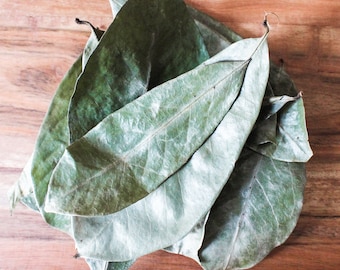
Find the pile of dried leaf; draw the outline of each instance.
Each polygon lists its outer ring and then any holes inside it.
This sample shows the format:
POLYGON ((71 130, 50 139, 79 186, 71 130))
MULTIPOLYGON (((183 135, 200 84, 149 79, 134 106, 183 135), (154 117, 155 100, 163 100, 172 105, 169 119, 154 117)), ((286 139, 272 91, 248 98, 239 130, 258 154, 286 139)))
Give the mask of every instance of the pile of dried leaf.
POLYGON ((110 0, 115 19, 105 32, 94 28, 82 55, 69 70, 57 90, 41 128, 33 155, 10 194, 12 206, 18 201, 39 212, 47 223, 73 237, 80 256, 86 259, 91 269, 128 269, 138 257, 160 249, 185 255, 195 260, 206 270, 249 268, 264 258, 272 249, 285 241, 295 226, 302 206, 305 181, 305 164, 312 155, 306 129, 303 102, 289 77, 282 69, 271 65, 267 46, 268 26, 265 21, 265 34, 259 38, 243 39, 213 19, 185 5, 182 0, 110 0))

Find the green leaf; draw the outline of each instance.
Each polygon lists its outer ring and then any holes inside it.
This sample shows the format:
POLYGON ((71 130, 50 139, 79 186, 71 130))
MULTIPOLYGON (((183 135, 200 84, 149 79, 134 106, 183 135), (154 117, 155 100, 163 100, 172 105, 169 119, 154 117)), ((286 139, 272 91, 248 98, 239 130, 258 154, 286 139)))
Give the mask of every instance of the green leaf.
POLYGON ((99 260, 87 258, 85 258, 85 259, 91 270, 128 270, 130 267, 135 261, 133 260, 125 262, 110 262, 99 260))
POLYGON ((82 215, 100 215, 114 213, 144 197, 155 189, 172 174, 181 167, 202 144, 213 131, 227 113, 237 97, 242 86, 245 72, 248 66, 251 55, 245 55, 246 60, 233 59, 234 50, 246 49, 246 41, 236 45, 232 45, 216 57, 207 61, 198 67, 153 89, 109 116, 84 136, 68 147, 55 170, 50 183, 46 210, 59 213, 82 215))
POLYGON ((202 248, 200 252, 200 260, 205 270, 228 269, 245 269, 251 267, 260 261, 275 247, 283 243, 291 233, 295 226, 303 204, 303 192, 306 179, 304 163, 282 162, 259 154, 245 148, 239 160, 231 177, 212 208, 206 227, 206 232, 202 248))
POLYGON ((69 111, 69 122, 71 143, 80 138, 107 116, 118 109, 142 95, 155 86, 194 68, 208 58, 202 39, 194 22, 190 16, 185 5, 182 0, 150 0, 146 2, 142 0, 129 0, 121 9, 114 20, 105 33, 89 59, 85 68, 76 85, 75 92, 72 98, 69 111))
POLYGON ((10 200, 13 208, 15 204, 18 200, 34 210, 40 212, 46 222, 50 225, 72 236, 71 225, 71 217, 52 213, 46 213, 44 209, 44 203, 48 185, 52 172, 69 143, 68 114, 68 107, 74 90, 74 86, 81 72, 82 68, 93 50, 96 43, 94 39, 99 39, 103 32, 93 28, 93 32, 86 45, 84 51, 85 56, 80 56, 65 75, 54 96, 39 132, 34 152, 25 167, 18 181, 10 192, 10 200))
MULTIPOLYGON (((205 269, 225 269, 225 262, 230 258, 230 264, 228 269, 245 268, 255 264, 259 261, 274 247, 284 241, 296 224, 302 206, 303 186, 305 182, 305 172, 303 163, 287 163, 268 158, 255 153, 249 154, 253 160, 257 155, 259 160, 263 158, 262 167, 266 167, 270 163, 278 169, 277 174, 281 174, 285 177, 279 177, 272 182, 276 183, 286 178, 288 180, 283 183, 279 182, 280 185, 273 186, 267 176, 271 176, 271 172, 264 170, 263 174, 267 177, 267 185, 278 190, 277 207, 276 212, 284 214, 281 218, 283 230, 274 232, 277 225, 270 226, 256 225, 250 228, 244 227, 247 232, 257 228, 259 229, 263 228, 268 229, 262 234, 258 234, 254 231, 249 238, 243 237, 239 244, 236 238, 234 247, 230 244, 233 231, 239 230, 241 234, 247 234, 241 231, 241 228, 235 226, 229 221, 233 219, 234 209, 234 205, 239 203, 242 199, 242 191, 247 189, 243 185, 237 172, 233 172, 233 177, 229 181, 219 199, 220 207, 215 205, 213 209, 213 215, 209 216, 208 234, 205 238, 204 246, 200 252, 200 255, 205 269), (253 235, 268 235, 268 238, 259 243, 254 247, 253 235), (282 186, 287 184, 287 181, 292 181, 292 189, 282 189, 282 186), (295 196, 295 200, 287 200, 287 205, 281 206, 286 203, 285 198, 290 195, 295 196), (232 254, 228 254, 228 251, 235 249, 239 253, 231 258, 232 254), (264 244, 265 250, 262 252, 258 252, 264 244), (238 187, 234 189, 227 188, 234 185, 238 187), (239 255, 241 259, 239 262, 236 262, 239 255), (291 190, 295 188, 296 194, 291 190), (247 258, 248 262, 241 260, 247 258), (270 235, 266 232, 270 231, 270 235)), ((252 134, 252 138, 247 140, 255 145, 265 143, 270 143, 275 145, 276 141, 277 113, 283 107, 287 100, 282 104, 269 107, 271 112, 268 116, 268 106, 266 110, 262 109, 252 134)), ((283 70, 271 64, 270 78, 267 88, 266 95, 268 98, 277 95, 296 95, 296 89, 287 74, 281 74, 283 70), (282 80, 287 86, 282 88, 282 80), (272 84, 275 88, 273 91, 272 84)), ((213 35, 217 38, 233 42, 238 40, 238 36, 234 37, 228 33, 228 29, 211 18, 193 9, 194 16, 199 25, 206 20, 209 21, 209 25, 218 24, 220 28, 213 27, 209 29, 208 27, 200 27, 201 32, 207 30, 206 36, 213 35)), ((197 261, 196 249, 192 245, 190 238, 185 237, 173 246, 192 246, 191 251, 170 247, 170 250, 175 253, 179 253, 189 257, 197 261)), ((247 152, 252 153, 245 149, 243 155, 241 166, 237 166, 236 170, 240 170, 244 164, 252 162, 246 158, 247 152)), ((272 208, 267 207, 267 211, 261 206, 264 218, 268 218, 272 212, 272 208)), ((250 220, 250 222, 255 222, 262 219, 262 214, 257 215, 251 217, 256 221, 250 220)), ((247 199, 263 199, 263 196, 259 196, 254 193, 247 199)), ((210 42, 214 44, 219 42, 205 40, 207 49, 211 48, 210 42)), ((303 108, 299 103, 300 109, 295 114, 303 113, 299 116, 304 117, 303 108)), ((199 231, 191 231, 188 236, 193 233, 199 234, 201 232, 203 237, 204 230, 199 231)), ((300 128, 303 134, 307 133, 303 124, 300 128)), ((276 192, 271 189, 266 191, 273 196, 276 192)), ((244 218, 240 215, 236 214, 235 218, 244 218)), ((244 207, 244 214, 247 214, 246 210, 244 207)), ((289 102, 291 98, 286 98, 289 102)))
POLYGON ((199 11, 192 7, 188 6, 188 10, 195 21, 204 39, 205 44, 210 56, 212 56, 224 49, 231 44, 242 39, 241 37, 221 23, 217 21, 211 17, 199 11))
MULTIPOLYGON (((268 97, 277 96, 285 97, 280 101, 275 103, 270 107, 272 111, 268 111, 268 103, 264 105, 265 109, 260 113, 259 122, 255 124, 254 131, 249 139, 247 144, 253 149, 268 156, 275 152, 275 158, 281 160, 283 156, 285 161, 307 162, 313 154, 309 144, 307 130, 305 122, 305 113, 302 99, 292 104, 293 108, 284 105, 288 102, 295 100, 297 96, 298 92, 293 82, 287 73, 280 67, 271 64, 268 85, 268 97), (283 119, 280 117, 281 113, 277 114, 275 113, 282 109, 282 115, 286 115, 283 119), (280 134, 276 138, 276 133, 280 134), (262 120, 266 117, 266 121, 262 120), (258 131, 259 127, 262 131, 258 131), (288 110, 287 115, 285 111, 288 110)), ((220 46, 240 40, 242 38, 236 34, 224 25, 207 15, 193 8, 189 7, 189 11, 195 20, 204 38, 207 49, 210 53, 214 53, 220 46)))
POLYGON ((273 65, 271 66, 270 81, 269 81, 275 95, 281 95, 281 96, 272 97, 272 102, 265 104, 267 108, 266 113, 267 117, 258 124, 254 130, 247 143, 250 148, 262 154, 278 160, 290 162, 307 162, 313 154, 309 144, 308 135, 305 119, 305 114, 303 100, 299 93, 297 96, 297 91, 294 84, 286 72, 281 68, 276 67, 273 65), (275 142, 272 141, 259 144, 257 139, 254 139, 254 136, 261 137, 266 137, 270 128, 275 128, 276 134, 275 142), (272 114, 277 112, 275 122, 272 121, 272 114), (286 96, 288 95, 292 95, 294 97, 286 96))
POLYGON ((72 95, 75 83, 81 71, 81 58, 80 56, 67 73, 58 88, 49 108, 39 132, 33 157, 32 168, 32 175, 36 197, 40 208, 44 203, 48 185, 52 172, 63 153, 67 145, 69 145, 69 132, 67 126, 67 116, 69 101, 72 95))
POLYGON ((29 207, 40 212, 47 223, 56 228, 69 234, 72 234, 71 229, 71 217, 49 213, 44 212, 44 203, 48 185, 52 172, 63 153, 66 147, 69 143, 69 132, 67 126, 67 114, 69 101, 73 92, 75 82, 81 71, 81 58, 80 56, 67 73, 58 88, 40 129, 33 155, 25 166, 20 178, 11 192, 10 199, 13 203, 19 199, 29 207))
MULTIPOLYGON (((262 104, 260 113, 251 133, 248 139, 248 144, 258 145, 268 143, 276 144, 276 136, 277 116, 276 112, 268 117, 268 107, 264 101, 262 104)), ((267 86, 265 95, 264 100, 268 99, 274 96, 273 90, 270 83, 268 83, 267 86)))
POLYGON ((201 263, 200 262, 197 251, 201 248, 204 237, 204 235, 206 223, 208 219, 209 213, 206 215, 200 220, 198 222, 191 230, 191 231, 180 240, 178 241, 174 244, 164 249, 164 250, 169 252, 186 256, 193 259, 194 260, 199 263, 201 263))
POLYGON ((85 24, 91 27, 91 34, 86 43, 85 47, 83 51, 82 58, 82 70, 84 70, 86 65, 89 58, 92 54, 98 45, 101 38, 105 31, 98 29, 100 28, 95 28, 90 22, 81 20, 77 18, 76 19, 76 23, 81 24, 85 24))
MULTIPOLYGON (((243 85, 238 97, 231 108, 213 133, 182 168, 169 178, 153 192, 143 199, 116 213, 100 217, 73 217, 73 224, 77 249, 82 256, 94 257, 104 260, 110 260, 123 261, 138 257, 168 246, 185 236, 210 209, 232 171, 238 157, 258 115, 268 77, 269 65, 267 44, 263 43, 258 50, 249 65, 243 85), (252 82, 257 81, 256 87, 252 82)), ((249 53, 256 48, 261 39, 248 39, 229 48, 235 57, 239 58, 245 51, 239 50, 240 47, 246 47, 249 53)))
POLYGON ((109 0, 112 11, 113 16, 115 17, 122 7, 128 0, 109 0))
POLYGON ((11 211, 13 211, 17 203, 20 201, 28 207, 35 211, 39 212, 39 208, 36 201, 33 188, 33 184, 31 175, 32 157, 31 155, 22 172, 19 179, 11 188, 8 193, 10 204, 11 211))

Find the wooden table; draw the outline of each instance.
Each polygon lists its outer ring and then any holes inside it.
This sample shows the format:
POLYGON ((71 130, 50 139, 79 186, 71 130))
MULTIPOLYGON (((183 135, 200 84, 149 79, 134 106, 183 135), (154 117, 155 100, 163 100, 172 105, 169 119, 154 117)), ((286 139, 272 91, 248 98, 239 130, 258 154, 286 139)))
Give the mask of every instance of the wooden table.
MULTIPOLYGON (((56 88, 67 69, 80 53, 88 36, 88 28, 74 24, 74 17, 86 19, 103 28, 107 27, 111 21, 110 7, 107 0, 87 1, 63 0, 50 1, 44 0, 27 1, 13 0, 0 0, 0 193, 0 269, 88 269, 83 260, 72 258, 75 253, 73 240, 61 233, 47 226, 37 214, 20 205, 11 217, 6 196, 8 189, 18 178, 22 169, 33 149, 39 127, 56 88)), ((245 37, 259 36, 262 30, 261 25, 264 12, 275 12, 280 18, 279 24, 274 16, 272 22, 272 29, 269 40, 272 60, 277 63, 280 59, 284 60, 286 70, 291 76, 300 90, 304 91, 304 100, 311 145, 314 151, 314 156, 307 166, 308 181, 305 192, 305 203, 298 225, 286 243, 274 251, 254 269, 301 269, 330 270, 340 269, 340 19, 340 1, 324 0, 269 1, 187 0, 188 3, 220 20, 245 37)), ((139 259, 131 269, 136 270, 173 270, 178 269, 197 270, 201 267, 188 259, 159 251, 139 259)))

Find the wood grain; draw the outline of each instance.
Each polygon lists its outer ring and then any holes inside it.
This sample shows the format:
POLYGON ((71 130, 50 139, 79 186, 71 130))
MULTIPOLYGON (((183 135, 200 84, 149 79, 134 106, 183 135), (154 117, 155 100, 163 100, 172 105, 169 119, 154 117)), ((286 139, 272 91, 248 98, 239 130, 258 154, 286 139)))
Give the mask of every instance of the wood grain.
MULTIPOLYGON (((105 29, 112 19, 109 4, 107 0, 89 1, 59 0, 55 1, 33 0, 24 1, 16 0, 8 1, 0 0, 0 193, 0 269, 88 269, 83 260, 73 258, 75 251, 72 239, 46 225, 38 214, 19 204, 12 217, 8 209, 7 191, 18 178, 25 163, 32 152, 39 127, 56 88, 66 71, 81 52, 89 33, 87 28, 74 24, 74 18, 78 17, 88 20, 105 29)), ((262 33, 261 23, 265 12, 275 12, 279 18, 279 22, 274 15, 270 17, 272 29, 269 40, 271 59, 277 63, 283 58, 285 68, 304 95, 307 123, 314 156, 307 165, 308 182, 305 191, 305 201, 302 213, 296 228, 285 244, 275 249, 258 265, 253 269, 331 270, 340 268, 340 82, 340 2, 329 0, 268 1, 188 0, 186 2, 207 13, 226 24, 244 37, 256 36, 262 33)), ((159 251, 138 259, 131 270, 197 270, 202 269, 194 262, 181 256, 159 251)))

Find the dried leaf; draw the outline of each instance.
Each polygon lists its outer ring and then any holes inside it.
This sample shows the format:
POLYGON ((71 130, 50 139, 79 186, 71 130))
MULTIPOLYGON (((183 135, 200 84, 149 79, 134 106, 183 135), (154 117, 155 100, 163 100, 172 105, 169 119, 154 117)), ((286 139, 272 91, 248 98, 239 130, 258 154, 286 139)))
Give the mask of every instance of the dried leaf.
POLYGON ((44 205, 48 184, 53 170, 58 162, 69 142, 68 117, 68 109, 70 100, 74 90, 75 83, 82 70, 83 63, 86 59, 95 45, 95 38, 99 37, 100 33, 97 30, 95 35, 91 35, 86 45, 84 50, 87 56, 80 56, 65 75, 54 96, 39 132, 34 152, 25 167, 18 181, 10 192, 10 198, 13 209, 15 203, 19 200, 34 210, 39 211, 48 224, 72 236, 71 225, 71 217, 52 213, 46 213, 44 210, 44 205))
MULTIPOLYGON (((122 261, 135 258, 170 245, 188 233, 192 228, 209 210, 228 178, 259 112, 268 76, 269 67, 268 50, 267 45, 263 42, 249 65, 242 89, 232 107, 214 132, 184 166, 153 192, 143 199, 114 214, 101 217, 74 217, 73 222, 76 242, 79 252, 84 256, 96 257, 106 260, 113 260, 122 261), (255 72, 259 66, 260 73, 255 72), (258 82, 254 88, 253 81, 258 82)), ((230 48, 232 55, 237 58, 244 53, 238 45, 245 47, 250 51, 258 46, 260 39, 251 39, 242 41, 242 45, 236 44, 230 48)))
POLYGON ((92 54, 98 45, 101 38, 105 31, 98 29, 100 28, 95 28, 90 22, 81 20, 77 18, 76 17, 76 22, 79 24, 85 24, 90 26, 91 30, 91 34, 87 41, 87 42, 83 51, 82 58, 82 71, 84 71, 86 65, 89 58, 92 54))
MULTIPOLYGON (((283 243, 290 234, 296 224, 302 205, 305 176, 304 163, 291 163, 275 160, 272 156, 266 157, 245 148, 232 176, 212 209, 206 227, 206 234, 200 256, 204 269, 210 270, 225 269, 243 269, 251 267, 264 258, 274 247, 283 243), (256 185, 261 188, 256 192, 256 185), (263 224, 254 224, 258 222, 263 224)), ((294 87, 286 88, 278 87, 283 80, 285 84, 294 86, 286 73, 281 76, 282 70, 271 65, 270 81, 268 85, 264 105, 251 136, 247 141, 257 146, 258 141, 253 139, 258 138, 275 145, 276 139, 277 113, 283 114, 288 111, 281 110, 287 102, 294 101, 300 98, 299 96, 279 98, 275 97, 268 118, 268 110, 264 109, 269 104, 265 102, 275 94, 282 95, 286 93, 291 95, 297 92, 294 87), (271 84, 275 87, 275 91, 271 88, 271 84)), ((199 262, 193 248, 190 252, 186 250, 175 249, 171 247, 171 251, 187 256, 199 262)), ((303 106, 300 102, 297 107, 291 109, 303 119, 304 117, 303 106)), ((190 246, 190 238, 186 237, 174 245, 190 246)), ((295 123, 303 134, 307 133, 304 122, 295 123)), ((305 153, 310 150, 309 145, 305 145, 305 153)), ((200 19, 200 13, 196 13, 198 20, 200 19)))
POLYGON ((153 89, 139 98, 110 115, 83 137, 68 147, 53 173, 49 188, 46 210, 59 213, 82 215, 100 215, 114 213, 144 197, 155 189, 172 174, 183 165, 214 130, 228 112, 237 97, 242 86, 245 72, 248 66, 251 55, 245 41, 236 45, 232 45, 220 54, 194 69, 153 89), (234 59, 235 50, 244 50, 244 59, 234 59))
POLYGON ((178 241, 174 244, 164 249, 164 250, 169 252, 186 256, 193 259, 194 260, 200 264, 200 260, 198 256, 198 252, 197 252, 201 247, 203 242, 205 230, 206 223, 208 219, 209 213, 208 213, 200 220, 198 222, 191 230, 191 231, 180 240, 178 241))
POLYGON ((313 154, 309 144, 308 135, 305 118, 305 114, 303 101, 294 84, 286 72, 281 68, 271 65, 270 81, 269 82, 276 97, 271 98, 277 101, 271 104, 271 113, 277 112, 275 122, 272 121, 271 117, 264 117, 256 126, 247 143, 248 147, 262 154, 278 160, 290 162, 307 162, 313 154), (259 140, 253 138, 254 136, 266 138, 269 130, 275 128, 276 134, 275 142, 271 141, 259 144, 259 140), (292 97, 286 96, 291 95, 292 97))
POLYGON ((188 6, 188 9, 191 15, 194 19, 204 39, 205 44, 210 56, 212 56, 224 49, 231 44, 242 39, 241 37, 221 23, 217 21, 211 17, 199 11, 192 7, 188 6))
POLYGON ((205 270, 242 269, 250 268, 261 260, 275 247, 283 243, 294 229, 302 207, 304 186, 306 180, 304 163, 285 162, 272 159, 249 150, 245 148, 231 177, 212 208, 206 227, 206 233, 200 255, 200 260, 205 270))
POLYGON ((182 0, 150 0, 146 2, 142 0, 130 0, 121 9, 116 17, 103 36, 90 58, 83 72, 77 82, 70 106, 69 113, 69 122, 71 143, 80 138, 107 116, 145 93, 150 89, 159 84, 175 77, 194 68, 208 58, 208 54, 205 49, 203 41, 193 20, 190 16, 182 0))
MULTIPOLYGON (((52 172, 69 142, 69 132, 67 126, 67 118, 68 106, 73 90, 75 82, 81 71, 81 58, 80 56, 67 73, 58 88, 50 106, 40 130, 33 155, 26 165, 17 185, 21 188, 21 193, 25 196, 20 199, 29 204, 28 206, 34 209, 38 209, 45 220, 50 225, 71 235, 71 218, 67 216, 50 213, 46 213, 43 208, 48 185, 52 172), (25 189, 29 189, 28 193, 25 189)), ((13 197, 19 197, 14 192, 13 197)), ((17 194, 17 189, 14 189, 17 194)))
POLYGON ((113 16, 115 17, 122 7, 127 1, 128 0, 109 0, 109 1, 112 11, 113 16))
POLYGON ((125 262, 110 262, 87 258, 85 259, 91 270, 128 270, 130 267, 134 262, 134 260, 125 262))
POLYGON ((33 188, 33 184, 31 175, 32 157, 33 156, 31 156, 28 162, 27 162, 19 179, 11 188, 8 193, 8 195, 10 203, 11 210, 15 210, 14 209, 17 203, 21 201, 23 203, 28 207, 35 211, 39 212, 39 208, 36 201, 33 188))

